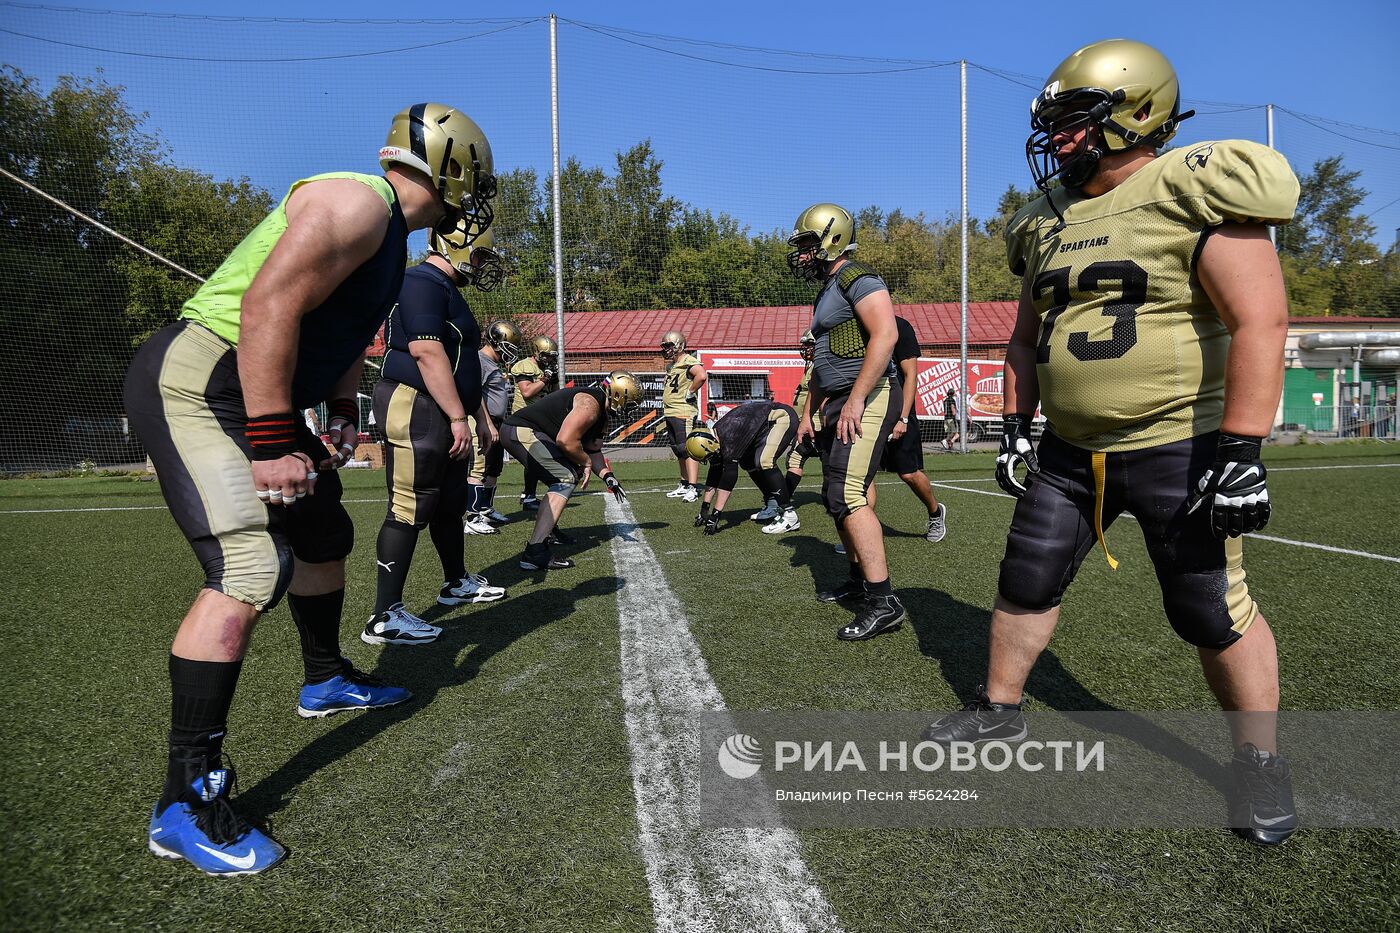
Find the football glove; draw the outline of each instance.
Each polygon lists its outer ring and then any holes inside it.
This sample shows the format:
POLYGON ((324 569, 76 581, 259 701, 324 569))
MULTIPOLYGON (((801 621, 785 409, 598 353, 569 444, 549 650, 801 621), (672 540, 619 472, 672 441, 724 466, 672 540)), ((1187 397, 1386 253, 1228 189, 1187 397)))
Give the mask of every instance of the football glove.
POLYGON ((794 449, 798 456, 806 459, 819 458, 820 452, 814 435, 808 435, 803 437, 801 441, 796 444, 794 449))
POLYGON ((615 500, 619 503, 626 501, 628 497, 622 486, 613 473, 609 472, 604 477, 604 482, 607 489, 614 496, 615 500))
POLYGON ((700 511, 693 523, 695 528, 702 527, 705 525, 711 509, 710 503, 706 502, 702 502, 700 511))
POLYGON ((1040 469, 1030 434, 1031 416, 1024 414, 1010 414, 1005 417, 1000 449, 996 461, 995 476, 1000 488, 1019 500, 1026 494, 1028 488, 1016 479, 1015 470, 1023 462, 1029 475, 1039 473, 1040 469))
POLYGON ((722 512, 716 509, 710 511, 708 516, 704 524, 704 535, 708 536, 717 534, 719 530, 719 524, 722 518, 722 512))
POLYGON ((1266 471, 1261 459, 1262 438, 1242 437, 1221 432, 1215 461, 1203 474, 1188 502, 1187 514, 1195 514, 1204 504, 1209 515, 1213 532, 1218 539, 1240 536, 1263 528, 1269 520, 1271 508, 1266 482, 1266 471))

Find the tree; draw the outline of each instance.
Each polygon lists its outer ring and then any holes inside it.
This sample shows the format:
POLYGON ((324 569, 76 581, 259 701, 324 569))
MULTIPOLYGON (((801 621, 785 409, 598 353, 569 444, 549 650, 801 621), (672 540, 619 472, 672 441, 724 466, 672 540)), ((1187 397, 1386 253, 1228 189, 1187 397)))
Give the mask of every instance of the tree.
POLYGON ((1375 226, 1359 209, 1368 192, 1359 185, 1360 172, 1345 169, 1341 155, 1315 161, 1312 170, 1300 178, 1300 199, 1293 222, 1278 229, 1277 239, 1291 310, 1293 314, 1348 313, 1377 313, 1383 311, 1383 295, 1387 266, 1373 241, 1375 226))

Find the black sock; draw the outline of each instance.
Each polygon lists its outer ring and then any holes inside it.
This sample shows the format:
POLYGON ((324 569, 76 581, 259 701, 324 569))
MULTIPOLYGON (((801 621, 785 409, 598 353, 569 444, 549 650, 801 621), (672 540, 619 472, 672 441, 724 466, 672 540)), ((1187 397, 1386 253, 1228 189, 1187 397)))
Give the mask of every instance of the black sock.
POLYGON ((288 605, 300 635, 306 685, 321 683, 344 672, 339 647, 339 630, 344 598, 344 588, 330 593, 311 596, 288 594, 288 605))
POLYGON ((482 488, 483 492, 481 510, 483 512, 489 512, 494 510, 494 501, 496 489, 494 485, 487 486, 483 484, 482 488))
POLYGON ((786 474, 785 481, 786 487, 789 498, 793 495, 802 478, 802 474, 790 471, 786 474))
POLYGON ((227 719, 242 664, 242 660, 226 662, 190 660, 171 654, 168 665, 171 684, 172 705, 167 776, 158 807, 162 811, 186 792, 193 777, 206 772, 210 761, 220 754, 227 725, 227 719))
POLYGON ((528 471, 525 480, 523 492, 525 497, 533 498, 537 498, 538 478, 533 473, 533 471, 528 471))
MULTIPOLYGON (((416 546, 419 530, 414 526, 388 518, 382 526, 377 539, 376 552, 377 581, 374 611, 376 615, 403 601, 403 593, 416 546)), ((457 538, 461 539, 461 530, 459 526, 457 538)))
POLYGON ((884 580, 876 582, 866 581, 865 588, 868 595, 876 597, 894 597, 894 592, 891 583, 890 578, 886 577, 884 580))
POLYGON ((429 526, 430 535, 442 565, 444 581, 454 582, 466 576, 464 561, 464 535, 462 531, 461 516, 454 516, 450 513, 435 517, 429 526))

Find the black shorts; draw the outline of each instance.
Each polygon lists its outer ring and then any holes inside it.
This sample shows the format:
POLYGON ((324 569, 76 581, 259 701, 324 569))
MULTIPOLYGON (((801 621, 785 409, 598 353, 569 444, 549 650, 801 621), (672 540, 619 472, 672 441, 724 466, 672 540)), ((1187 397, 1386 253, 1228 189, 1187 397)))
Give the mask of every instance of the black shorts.
MULTIPOLYGON (((155 332, 139 349, 127 373, 124 390, 125 410, 154 464, 167 505, 205 570, 204 586, 266 611, 279 601, 291 579, 294 558, 311 564, 342 560, 353 550, 354 526, 341 501, 343 489, 337 472, 320 470, 313 493, 290 506, 270 505, 257 498, 245 434, 246 414, 234 349, 212 332, 193 322, 181 321, 155 332)), ((330 456, 324 444, 298 419, 297 444, 317 464, 330 456)))
POLYGON ((901 475, 918 472, 923 469, 923 449, 920 437, 918 419, 912 415, 906 430, 900 439, 887 442, 881 462, 881 470, 901 475))
POLYGON ((688 434, 694 423, 694 418, 684 417, 667 416, 665 419, 671 442, 670 446, 673 453, 680 461, 690 459, 685 447, 688 434))
POLYGON ((822 406, 822 429, 818 435, 818 445, 824 468, 822 490, 828 512, 839 522, 858 509, 868 505, 867 490, 882 459, 888 436, 898 418, 902 405, 901 391, 898 382, 885 379, 877 383, 867 399, 861 422, 861 433, 851 444, 844 443, 836 438, 836 429, 841 410, 848 398, 848 393, 826 397, 822 406))
POLYGON ((376 419, 386 434, 385 453, 386 483, 389 495, 388 519, 422 528, 438 517, 459 521, 465 513, 467 476, 470 465, 467 460, 454 460, 448 455, 453 443, 450 421, 429 394, 390 379, 382 379, 375 388, 373 400, 376 419))
POLYGON ((776 469, 778 464, 790 453, 794 445, 797 425, 795 416, 787 408, 777 407, 770 412, 767 425, 761 430, 740 459, 740 465, 750 473, 776 469))
MULTIPOLYGON (((1186 514, 1186 502, 1197 481, 1215 458, 1218 434, 1212 433, 1182 441, 1134 451, 1102 454, 1103 493, 1102 526, 1105 531, 1124 511, 1138 520, 1160 584, 1165 612, 1175 631, 1189 643, 1208 648, 1224 648, 1239 638, 1259 613, 1245 583, 1240 537, 1220 541, 1212 534, 1208 513, 1186 514)), ((999 592, 1004 599, 1025 609, 1038 610, 1056 606, 1098 537, 1095 531, 1096 488, 1095 455, 1046 432, 1037 450, 1041 471, 1030 478, 1027 494, 1017 503, 1000 569, 999 592)))

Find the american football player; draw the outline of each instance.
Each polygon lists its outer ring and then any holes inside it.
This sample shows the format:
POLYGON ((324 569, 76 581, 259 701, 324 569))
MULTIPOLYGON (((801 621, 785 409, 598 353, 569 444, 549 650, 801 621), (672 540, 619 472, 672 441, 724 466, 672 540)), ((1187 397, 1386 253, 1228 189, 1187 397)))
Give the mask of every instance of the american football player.
POLYGON ((677 458, 680 480, 676 488, 666 494, 668 498, 680 498, 693 503, 697 496, 698 465, 686 453, 686 440, 698 417, 697 395, 709 377, 697 357, 688 352, 685 335, 676 329, 663 334, 660 347, 668 366, 663 378, 663 412, 672 443, 671 450, 677 458))
POLYGON ((424 262, 406 271, 398 300, 386 323, 383 374, 374 391, 375 419, 385 433, 385 477, 389 495, 387 512, 376 541, 376 593, 373 611, 360 637, 368 644, 420 645, 433 642, 442 632, 405 608, 403 593, 421 529, 427 526, 444 571, 437 603, 451 606, 502 599, 506 591, 465 570, 462 526, 474 449, 468 415, 475 415, 482 452, 499 445, 484 402, 479 357, 469 351, 481 341, 479 327, 459 288, 469 282, 471 245, 455 247, 435 232, 429 235, 429 253, 424 262))
POLYGON ((616 369, 600 385, 563 389, 506 418, 502 435, 508 451, 525 466, 527 477, 533 474, 546 482, 548 493, 538 514, 533 532, 518 565, 529 571, 565 569, 574 566, 572 561, 551 554, 550 541, 562 511, 575 491, 585 489, 595 471, 602 479, 608 491, 621 502, 627 495, 601 452, 609 414, 625 417, 634 413, 644 397, 639 381, 632 373, 616 369))
MULTIPOLYGON (((518 360, 519 347, 523 339, 519 328, 510 322, 498 320, 489 325, 478 353, 482 374, 482 388, 488 415, 498 435, 508 411, 511 400, 511 385, 504 373, 518 360)), ((465 533, 481 535, 496 533, 496 525, 506 523, 510 520, 494 508, 494 497, 498 479, 503 470, 504 446, 498 443, 487 450, 484 456, 474 458, 468 481, 468 509, 463 528, 465 533)))
POLYGON ((695 525, 710 535, 718 532, 723 510, 737 482, 739 468, 743 466, 766 499, 777 502, 777 513, 773 521, 762 529, 765 534, 776 534, 799 529, 800 525, 778 465, 792 450, 797 430, 797 413, 791 406, 764 400, 753 400, 738 405, 716 421, 713 428, 702 424, 692 430, 685 443, 690 458, 709 465, 703 501, 695 525))
MULTIPOLYGON (((1279 707, 1275 639, 1246 584, 1240 536, 1265 526, 1271 507, 1261 454, 1281 393, 1287 309, 1280 267, 1266 228, 1293 218, 1300 186, 1283 156, 1242 139, 1200 143, 1158 154, 1183 120, 1177 74, 1162 53, 1137 41, 1114 39, 1082 47, 1054 69, 1033 104, 1027 159, 1042 196, 1016 214, 1006 232, 1009 266, 1024 282, 1004 375, 1006 429, 996 467, 997 482, 1018 499, 1000 572, 985 691, 968 706, 973 715, 936 722, 929 735, 940 741, 963 739, 981 714, 1011 734, 1025 729, 1017 711, 1026 677, 1057 625, 1061 596, 1096 543, 1116 568, 1104 533, 1124 511, 1137 519, 1158 577, 1166 616, 1177 633, 1197 649, 1207 681, 1225 710, 1271 713, 1279 707), (1048 418, 1038 450, 1030 440, 1030 420, 1038 403, 1048 418)), ((1277 753, 1271 716, 1232 717, 1238 786, 1232 823, 1256 844, 1278 844, 1296 829, 1287 764, 1277 753)), ((1002 737, 995 727, 977 737, 1002 737)))
MULTIPOLYGON (((537 336, 530 342, 531 355, 515 363, 510 370, 514 391, 511 413, 518 412, 537 401, 557 387, 556 367, 558 347, 554 340, 546 336, 537 336)), ((522 509, 531 510, 538 508, 537 478, 527 475, 521 499, 522 509)))
MULTIPOLYGON (((798 345, 800 355, 805 365, 803 374, 795 391, 792 406, 797 414, 799 425, 803 420, 812 419, 815 433, 820 431, 819 412, 811 412, 808 407, 813 358, 815 350, 815 338, 808 329, 801 335, 798 345)), ((818 455, 814 437, 809 437, 801 444, 795 444, 788 458, 785 484, 790 502, 802 478, 806 461, 810 458, 818 455)), ((763 511, 754 515, 755 520, 770 520, 777 516, 777 500, 770 500, 763 511)))
POLYGON ((255 622, 285 594, 300 636, 305 677, 297 708, 304 718, 402 703, 410 694, 355 670, 339 651, 339 630, 345 591, 345 561, 355 532, 335 469, 353 453, 361 417, 356 395, 365 351, 397 300, 405 274, 408 233, 430 227, 464 246, 490 227, 495 186, 491 148, 481 128, 457 108, 426 102, 395 114, 379 158, 384 174, 332 173, 296 181, 278 206, 258 224, 184 306, 179 321, 155 333, 142 346, 126 373, 125 409, 155 465, 166 502, 205 570, 204 586, 177 630, 169 660, 172 695, 167 776, 149 825, 148 846, 160 858, 187 860, 209 875, 254 874, 284 859, 286 849, 240 817, 228 802, 235 776, 221 754, 236 683, 255 622), (328 403, 332 456, 295 412, 328 403))
MULTIPOLYGON (((890 433, 881 463, 881 470, 894 473, 906 484, 927 510, 926 540, 936 543, 946 537, 946 506, 938 501, 923 469, 924 456, 917 417, 913 414, 913 405, 916 397, 920 346, 912 325, 904 318, 896 316, 898 334, 894 356, 901 388, 902 404, 898 420, 890 433)), ((876 489, 873 481, 867 493, 872 508, 876 502, 876 489)))
POLYGON ((901 409, 901 391, 891 359, 898 333, 888 288, 875 270, 850 258, 856 248, 854 219, 848 211, 836 204, 817 203, 800 213, 789 241, 789 266, 798 277, 822 284, 815 302, 811 331, 815 339, 809 411, 821 413, 822 430, 818 434, 810 417, 800 422, 797 443, 815 436, 824 468, 822 489, 826 507, 834 520, 849 562, 849 580, 817 597, 822 602, 853 602, 861 607, 853 621, 837 630, 837 638, 860 641, 900 627, 907 614, 891 587, 880 522, 866 495, 901 409))

